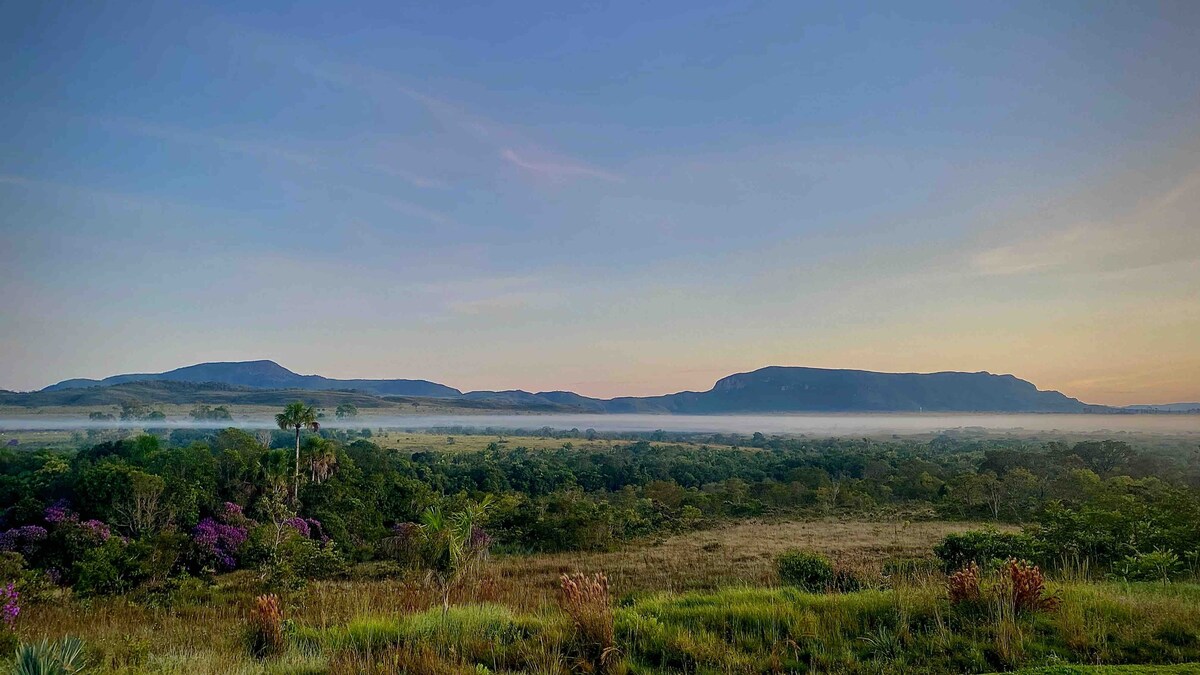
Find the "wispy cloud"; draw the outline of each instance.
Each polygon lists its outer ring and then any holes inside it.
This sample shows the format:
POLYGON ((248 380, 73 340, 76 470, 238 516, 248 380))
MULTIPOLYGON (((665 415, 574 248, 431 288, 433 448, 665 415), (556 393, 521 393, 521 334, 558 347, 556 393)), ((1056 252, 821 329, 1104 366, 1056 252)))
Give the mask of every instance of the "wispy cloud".
POLYGON ((1200 170, 1185 176, 1129 214, 1109 222, 1086 223, 1044 231, 976 252, 970 258, 971 267, 978 274, 985 276, 1003 276, 1046 273, 1119 273, 1167 264, 1200 260, 1200 219, 1195 215, 1200 212, 1200 170))
POLYGON ((408 85, 393 74, 373 67, 313 57, 311 49, 285 44, 276 39, 272 41, 278 48, 280 60, 301 73, 323 82, 358 91, 385 101, 390 97, 401 96, 419 104, 445 127, 456 131, 459 135, 484 145, 508 164, 529 173, 558 182, 576 179, 596 179, 618 183, 624 179, 617 173, 582 160, 555 152, 528 138, 512 126, 487 117, 408 85))
POLYGON ((562 181, 579 177, 589 177, 614 182, 624 182, 621 176, 591 166, 563 160, 547 159, 533 159, 522 155, 510 148, 504 148, 501 152, 501 157, 510 163, 525 170, 554 181, 562 181))

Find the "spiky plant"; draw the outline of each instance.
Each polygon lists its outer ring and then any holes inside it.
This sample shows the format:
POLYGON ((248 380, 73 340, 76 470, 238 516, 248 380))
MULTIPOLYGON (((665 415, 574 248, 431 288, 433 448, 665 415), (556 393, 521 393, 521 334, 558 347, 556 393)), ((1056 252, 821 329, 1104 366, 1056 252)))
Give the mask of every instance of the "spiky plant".
POLYGON ((82 672, 86 666, 85 651, 85 643, 78 637, 65 637, 56 641, 46 639, 33 643, 22 643, 16 650, 13 671, 14 675, 72 675, 82 672))

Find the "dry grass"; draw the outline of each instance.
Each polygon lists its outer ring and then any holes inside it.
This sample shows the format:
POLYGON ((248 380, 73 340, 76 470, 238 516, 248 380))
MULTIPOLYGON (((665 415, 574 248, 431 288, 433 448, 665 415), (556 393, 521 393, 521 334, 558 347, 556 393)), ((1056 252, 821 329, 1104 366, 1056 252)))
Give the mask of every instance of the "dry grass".
MULTIPOLYGON (((842 564, 875 569, 886 556, 924 556, 944 534, 979 526, 971 523, 917 522, 905 526, 888 522, 823 520, 795 522, 739 522, 715 529, 670 537, 660 542, 640 542, 615 552, 495 557, 480 585, 455 596, 455 602, 495 602, 519 612, 540 613, 557 606, 562 573, 604 571, 615 594, 700 590, 724 586, 776 584, 773 555, 787 548, 809 548, 824 553, 842 564)), ((195 588, 170 606, 154 607, 117 597, 78 602, 65 597, 25 608, 18 628, 24 639, 76 635, 86 639, 101 670, 108 672, 265 673, 281 664, 259 664, 247 656, 244 640, 244 621, 255 593, 252 574, 236 573, 222 577, 214 589, 195 588)), ((418 585, 391 578, 314 582, 301 592, 280 597, 283 616, 317 630, 343 626, 357 617, 398 618, 436 605, 434 594, 418 585)), ((291 651, 282 660, 298 671, 327 668, 325 657, 291 651)))
POLYGON ((573 449, 583 452, 609 451, 627 442, 604 440, 589 441, 582 438, 557 439, 548 437, 532 436, 485 435, 481 434, 463 435, 446 435, 427 433, 413 433, 386 430, 375 434, 369 440, 385 448, 401 450, 407 452, 429 451, 448 452, 469 452, 482 450, 495 441, 505 448, 523 447, 532 450, 559 449, 566 443, 570 443, 573 449), (448 438, 453 438, 453 443, 449 442, 448 438))
POLYGON ((928 557, 933 546, 947 534, 982 527, 980 523, 930 521, 905 524, 874 521, 828 520, 779 522, 749 521, 730 524, 716 529, 676 535, 652 544, 638 544, 619 551, 594 553, 577 552, 532 556, 497 556, 489 570, 501 587, 520 587, 536 605, 552 602, 562 573, 604 571, 617 595, 642 592, 703 590, 735 585, 777 585, 774 557, 789 548, 811 549, 827 556, 840 566, 870 575, 877 574, 882 563, 888 557, 928 557))

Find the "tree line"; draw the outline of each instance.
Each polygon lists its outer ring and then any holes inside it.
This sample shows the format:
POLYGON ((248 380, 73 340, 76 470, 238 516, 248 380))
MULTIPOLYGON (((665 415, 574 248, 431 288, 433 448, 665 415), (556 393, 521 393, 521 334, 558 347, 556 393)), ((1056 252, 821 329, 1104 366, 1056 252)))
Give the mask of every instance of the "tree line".
POLYGON ((1182 565, 1200 557, 1200 454, 1142 450, 1120 441, 1033 444, 1018 441, 939 438, 932 441, 770 438, 759 433, 729 445, 639 441, 576 449, 569 440, 556 449, 535 450, 494 442, 479 451, 399 451, 347 432, 323 429, 304 407, 288 407, 278 419, 282 431, 272 434, 231 429, 141 436, 84 445, 76 450, 0 450, 0 548, 9 565, 38 570, 83 592, 104 593, 163 583, 183 575, 205 576, 240 568, 258 569, 266 582, 295 583, 304 578, 339 573, 350 562, 395 557, 388 544, 432 512, 459 514, 487 501, 486 538, 492 548, 513 552, 606 549, 635 537, 699 527, 719 519, 787 514, 886 513, 1023 523, 1045 552, 1070 551, 1104 569, 1136 556, 1168 551, 1182 565))

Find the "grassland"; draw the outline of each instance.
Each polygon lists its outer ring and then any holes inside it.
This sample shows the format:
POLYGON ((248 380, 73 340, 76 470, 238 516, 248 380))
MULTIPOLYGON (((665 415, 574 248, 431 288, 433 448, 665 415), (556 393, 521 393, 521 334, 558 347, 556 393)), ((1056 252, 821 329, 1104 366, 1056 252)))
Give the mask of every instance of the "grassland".
POLYGON ((27 609, 18 628, 23 637, 78 635, 89 643, 96 672, 227 673, 347 673, 588 672, 578 661, 576 628, 557 605, 557 579, 562 572, 603 571, 610 575, 617 606, 614 621, 623 667, 634 673, 881 672, 980 672, 1059 664, 1177 663, 1200 659, 1200 584, 1123 584, 1065 580, 1052 586, 1063 600, 1056 612, 1023 616, 997 602, 966 610, 947 605, 943 580, 934 574, 890 579, 879 576, 880 563, 887 557, 924 555, 941 536, 971 524, 928 522, 808 521, 738 523, 712 530, 634 544, 614 552, 495 557, 480 582, 457 594, 451 612, 443 617, 433 594, 416 581, 401 579, 383 565, 361 566, 349 580, 315 582, 283 598, 290 648, 279 658, 260 662, 247 654, 243 641, 246 610, 257 581, 248 573, 227 574, 210 587, 192 579, 167 595, 77 600, 61 594, 27 609), (872 580, 862 592, 812 595, 780 586, 770 561, 778 551, 796 546, 818 550, 872 580))

